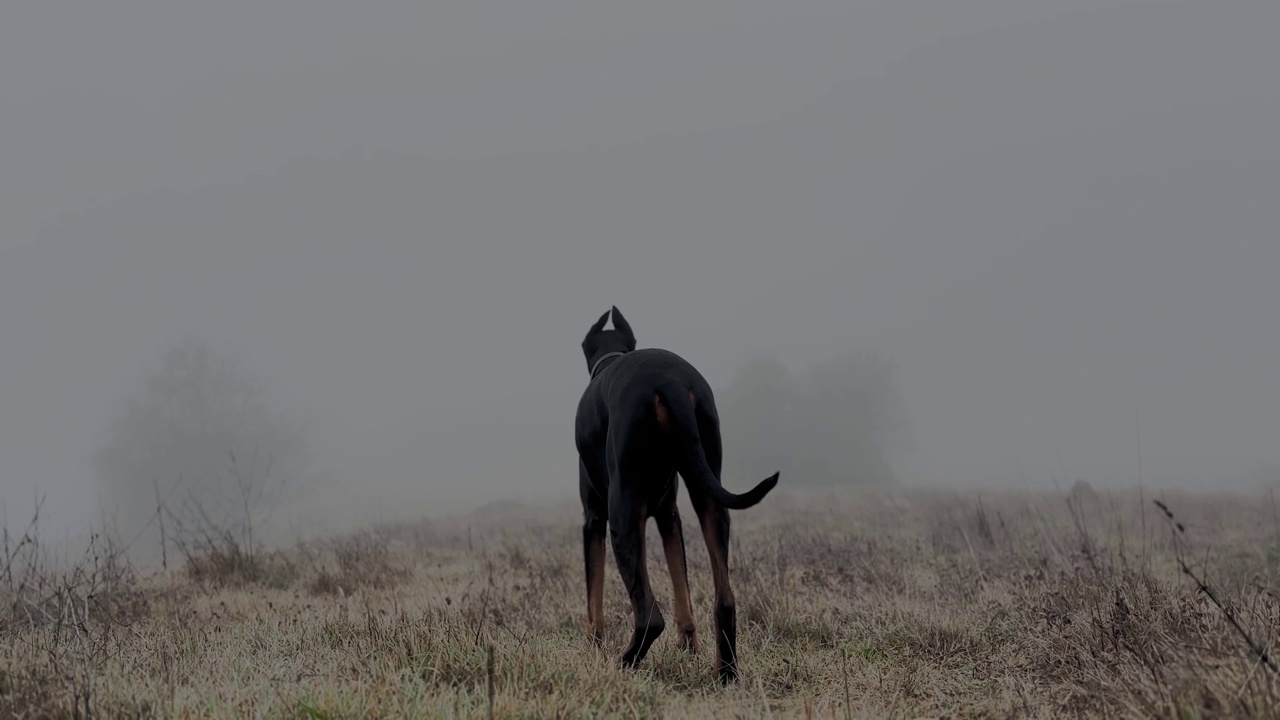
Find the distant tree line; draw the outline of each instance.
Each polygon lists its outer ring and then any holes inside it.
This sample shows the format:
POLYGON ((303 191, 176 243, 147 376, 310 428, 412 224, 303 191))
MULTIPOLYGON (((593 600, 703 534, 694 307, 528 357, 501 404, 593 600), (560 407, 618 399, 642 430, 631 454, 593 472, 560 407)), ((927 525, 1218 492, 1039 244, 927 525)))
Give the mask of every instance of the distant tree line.
POLYGON ((789 484, 818 486, 891 484, 897 481, 891 458, 909 445, 909 430, 896 378, 896 365, 878 353, 857 353, 817 362, 795 374, 782 363, 770 358, 754 358, 739 368, 729 384, 716 392, 725 449, 725 477, 751 477, 778 469, 789 484))
MULTIPOLYGON (((108 506, 115 510, 116 527, 148 545, 160 539, 161 523, 170 522, 169 532, 215 529, 236 535, 236 543, 252 548, 256 528, 268 523, 273 508, 311 476, 308 447, 299 425, 275 409, 261 382, 228 358, 202 343, 184 343, 169 347, 111 419, 93 461, 108 506)), ((752 479, 778 470, 794 485, 885 485, 897 481, 891 459, 909 440, 893 362, 875 353, 845 355, 812 364, 797 374, 775 359, 757 358, 740 367, 728 385, 717 391, 725 450, 726 476, 752 479)))

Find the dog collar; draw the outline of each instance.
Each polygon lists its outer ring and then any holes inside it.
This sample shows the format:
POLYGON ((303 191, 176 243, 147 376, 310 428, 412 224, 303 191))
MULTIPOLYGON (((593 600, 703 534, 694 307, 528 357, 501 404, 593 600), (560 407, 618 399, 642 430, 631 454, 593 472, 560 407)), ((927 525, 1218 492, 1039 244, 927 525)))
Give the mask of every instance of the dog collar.
POLYGON ((625 354, 624 352, 613 352, 607 353, 598 359, 591 369, 590 376, 594 379, 598 371, 605 360, 616 357, 619 357, 625 354))

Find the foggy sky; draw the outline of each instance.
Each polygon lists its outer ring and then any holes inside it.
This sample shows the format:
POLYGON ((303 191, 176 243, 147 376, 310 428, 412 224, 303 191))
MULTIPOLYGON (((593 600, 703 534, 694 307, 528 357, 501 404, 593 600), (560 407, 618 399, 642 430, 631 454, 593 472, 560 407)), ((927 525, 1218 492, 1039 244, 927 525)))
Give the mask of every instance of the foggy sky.
MULTIPOLYGON (((206 339, 265 379, 279 406, 303 420, 333 481, 393 508, 513 495, 569 501, 577 495, 572 416, 588 373, 578 345, 588 326, 613 303, 625 312, 643 346, 666 346, 697 364, 716 387, 752 354, 776 355, 796 368, 846 350, 873 348, 897 358, 915 449, 899 464, 904 476, 946 484, 1066 477, 1127 484, 1136 478, 1136 413, 1141 412, 1142 469, 1147 483, 1224 485, 1280 452, 1280 383, 1276 383, 1280 260, 1280 54, 1277 3, 1144 2, 778 3, 733 1, 622 3, 56 2, 49 0, 0 7, 0 494, 10 523, 23 515, 38 490, 63 518, 88 519, 97 489, 88 461, 109 416, 171 342, 206 339)), ((739 491, 772 470, 724 481, 739 491)))

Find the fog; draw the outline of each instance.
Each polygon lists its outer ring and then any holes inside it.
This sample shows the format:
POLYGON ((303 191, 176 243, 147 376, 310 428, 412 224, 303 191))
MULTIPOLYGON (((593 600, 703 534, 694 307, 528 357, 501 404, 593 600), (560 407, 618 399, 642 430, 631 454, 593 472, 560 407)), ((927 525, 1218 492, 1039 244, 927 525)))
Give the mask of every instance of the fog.
MULTIPOLYGON (((502 498, 566 503, 577 499, 573 414, 588 374, 579 344, 591 323, 613 304, 625 312, 643 347, 667 347, 695 363, 718 389, 750 358, 773 357, 794 368, 864 349, 893 357, 912 442, 893 459, 901 482, 952 486, 1085 479, 1099 485, 1135 483, 1158 485, 1234 487, 1278 456, 1280 261, 1280 54, 1277 3, 976 1, 965 3, 775 3, 717 0, 635 3, 119 2, 19 2, 0 7, 0 490, 5 522, 18 523, 41 493, 55 522, 74 528, 96 517, 102 486, 92 463, 110 420, 174 343, 204 342, 262 380, 273 406, 300 424, 327 510, 356 518, 433 514, 502 498)), ((724 478, 738 492, 776 468, 724 478)))

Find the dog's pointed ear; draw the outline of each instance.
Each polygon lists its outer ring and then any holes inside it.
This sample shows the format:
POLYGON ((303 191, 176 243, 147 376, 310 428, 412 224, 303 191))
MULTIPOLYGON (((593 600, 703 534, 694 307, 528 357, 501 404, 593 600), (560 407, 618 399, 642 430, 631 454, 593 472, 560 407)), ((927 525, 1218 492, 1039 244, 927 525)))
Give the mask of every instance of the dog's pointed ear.
POLYGON ((630 350, 634 350, 636 345, 636 339, 631 327, 615 305, 611 310, 614 328, 622 334, 626 341, 630 350))
POLYGON ((606 311, 590 329, 588 334, 594 334, 602 331, 610 316, 610 311, 606 311))

